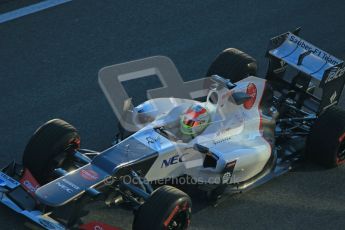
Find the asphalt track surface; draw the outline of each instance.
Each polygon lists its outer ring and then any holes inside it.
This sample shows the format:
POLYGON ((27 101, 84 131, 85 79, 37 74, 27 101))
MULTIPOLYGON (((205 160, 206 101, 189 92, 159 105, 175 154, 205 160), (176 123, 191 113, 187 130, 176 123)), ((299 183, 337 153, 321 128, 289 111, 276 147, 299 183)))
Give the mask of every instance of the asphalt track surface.
MULTIPOLYGON (((304 27, 301 36, 341 59, 345 59, 345 1, 327 1, 319 0, 295 1, 270 0, 262 1, 154 1, 75 0, 68 3, 8 22, 0 24, 0 166, 13 159, 20 161, 23 150, 28 139, 38 126, 48 120, 56 117, 63 118, 78 127, 82 137, 83 147, 101 150, 108 146, 113 140, 117 131, 116 120, 97 82, 97 73, 101 67, 159 54, 168 56, 174 61, 185 80, 191 80, 204 75, 210 62, 224 48, 235 47, 247 52, 258 60, 260 67, 260 75, 264 74, 267 63, 264 56, 268 38, 299 26, 304 27)), ((218 207, 206 206, 201 200, 195 199, 195 210, 191 229, 345 229, 345 167, 329 170, 325 170, 314 165, 308 164, 247 193, 226 198, 218 207)), ((92 207, 92 220, 105 221, 129 230, 132 219, 131 212, 96 205, 92 207)), ((0 229, 24 229, 23 220, 7 209, 0 207, 0 229)), ((0 4, 0 12, 3 13, 38 1, 2 0, 0 4)))

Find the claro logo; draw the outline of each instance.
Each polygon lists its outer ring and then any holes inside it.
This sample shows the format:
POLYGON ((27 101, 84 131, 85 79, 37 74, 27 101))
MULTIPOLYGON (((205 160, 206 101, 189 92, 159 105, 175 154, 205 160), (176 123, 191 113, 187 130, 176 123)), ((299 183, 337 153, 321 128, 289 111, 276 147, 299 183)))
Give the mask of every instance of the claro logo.
POLYGON ((177 154, 173 156, 168 159, 163 160, 161 166, 161 168, 165 168, 175 164, 184 162, 185 160, 185 156, 189 154, 190 153, 185 153, 181 155, 177 154))

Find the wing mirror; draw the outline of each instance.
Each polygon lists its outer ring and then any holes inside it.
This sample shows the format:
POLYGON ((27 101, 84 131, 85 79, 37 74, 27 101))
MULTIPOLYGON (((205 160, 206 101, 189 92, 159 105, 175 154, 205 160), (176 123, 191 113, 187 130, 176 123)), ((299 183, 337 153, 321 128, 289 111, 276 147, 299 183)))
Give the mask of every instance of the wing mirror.
POLYGON ((212 75, 211 77, 212 81, 213 81, 222 86, 230 90, 236 87, 236 84, 232 83, 229 79, 226 79, 218 75, 212 75))
POLYGON ((252 99, 252 97, 246 93, 244 92, 235 92, 232 95, 232 99, 233 97, 234 101, 237 105, 241 105, 245 103, 247 101, 251 99, 252 99))

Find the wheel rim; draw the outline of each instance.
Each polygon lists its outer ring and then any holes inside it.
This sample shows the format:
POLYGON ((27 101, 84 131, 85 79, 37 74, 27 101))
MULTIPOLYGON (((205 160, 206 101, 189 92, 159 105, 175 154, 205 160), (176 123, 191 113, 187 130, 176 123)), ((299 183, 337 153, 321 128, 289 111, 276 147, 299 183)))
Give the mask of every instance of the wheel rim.
POLYGON ((183 206, 177 205, 167 219, 164 224, 166 230, 182 230, 187 229, 190 223, 190 208, 188 202, 185 202, 185 203, 183 206))
POLYGON ((337 162, 336 162, 338 165, 344 163, 345 163, 345 133, 339 137, 339 141, 340 143, 339 148, 337 154, 337 162))
POLYGON ((81 142, 80 137, 75 137, 68 141, 69 147, 71 147, 77 150, 78 149, 80 149, 80 144, 81 142))

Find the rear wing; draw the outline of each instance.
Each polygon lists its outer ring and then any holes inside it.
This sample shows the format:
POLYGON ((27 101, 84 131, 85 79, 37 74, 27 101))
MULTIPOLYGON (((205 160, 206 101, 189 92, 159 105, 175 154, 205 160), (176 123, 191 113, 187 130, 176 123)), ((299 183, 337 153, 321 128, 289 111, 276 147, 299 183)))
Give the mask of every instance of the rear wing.
POLYGON ((295 33, 288 32, 275 37, 270 40, 266 55, 269 59, 269 67, 267 75, 267 78, 273 80, 276 78, 283 78, 288 65, 299 71, 298 76, 304 79, 304 84, 299 85, 300 88, 307 89, 311 80, 315 86, 321 88, 323 92, 320 103, 319 112, 337 104, 345 82, 345 78, 344 74, 345 70, 344 61, 337 58, 297 36, 299 29, 295 33))

